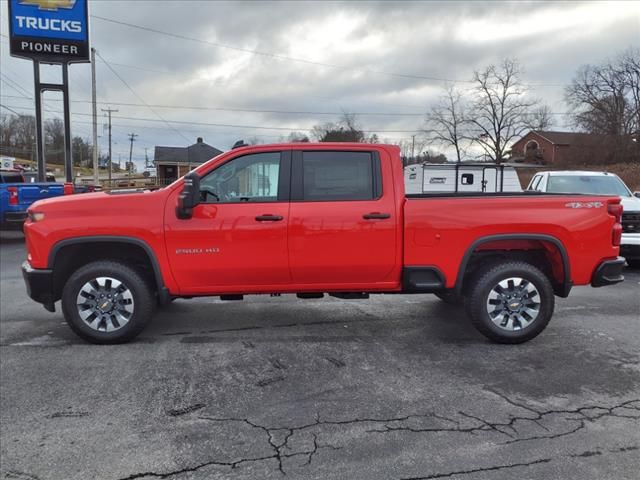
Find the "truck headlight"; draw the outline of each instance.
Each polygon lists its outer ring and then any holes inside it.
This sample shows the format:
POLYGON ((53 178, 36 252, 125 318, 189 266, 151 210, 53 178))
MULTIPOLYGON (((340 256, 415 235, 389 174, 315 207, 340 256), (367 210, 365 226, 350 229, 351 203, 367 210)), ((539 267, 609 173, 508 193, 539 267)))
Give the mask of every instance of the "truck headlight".
POLYGON ((46 215, 42 212, 37 212, 29 211, 28 213, 29 219, 33 222, 38 222, 44 220, 45 216, 46 215))

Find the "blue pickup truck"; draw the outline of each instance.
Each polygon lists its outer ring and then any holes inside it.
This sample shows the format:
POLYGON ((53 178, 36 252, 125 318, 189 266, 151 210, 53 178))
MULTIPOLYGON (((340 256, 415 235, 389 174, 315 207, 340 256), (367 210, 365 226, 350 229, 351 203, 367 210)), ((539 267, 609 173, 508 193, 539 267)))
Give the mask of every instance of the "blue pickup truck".
POLYGON ((63 195, 65 194, 65 186, 60 183, 27 183, 24 176, 21 172, 12 170, 0 170, 0 230, 21 230, 23 223, 27 216, 27 210, 30 205, 38 200, 63 195))

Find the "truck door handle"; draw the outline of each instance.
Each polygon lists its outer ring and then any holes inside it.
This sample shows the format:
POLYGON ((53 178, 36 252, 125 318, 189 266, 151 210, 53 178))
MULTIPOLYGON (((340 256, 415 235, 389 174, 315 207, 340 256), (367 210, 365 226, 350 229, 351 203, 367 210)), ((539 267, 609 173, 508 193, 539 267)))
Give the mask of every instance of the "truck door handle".
POLYGON ((364 214, 363 217, 365 220, 380 219, 387 219, 391 217, 391 214, 387 213, 371 212, 373 213, 364 214))
POLYGON ((255 217, 255 220, 260 222, 265 221, 270 221, 274 222, 277 221, 281 221, 283 220, 283 216, 278 215, 264 214, 255 217))

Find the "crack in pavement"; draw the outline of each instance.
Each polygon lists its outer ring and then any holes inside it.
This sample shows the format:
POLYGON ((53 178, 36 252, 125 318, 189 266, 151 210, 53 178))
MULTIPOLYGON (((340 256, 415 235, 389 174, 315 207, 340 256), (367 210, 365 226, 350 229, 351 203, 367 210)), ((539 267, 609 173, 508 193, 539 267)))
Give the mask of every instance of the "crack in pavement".
POLYGON ((528 467, 536 465, 550 463, 551 461, 563 458, 572 458, 576 459, 602 455, 608 453, 623 453, 638 450, 640 447, 636 446, 631 446, 603 451, 586 451, 579 454, 564 455, 553 457, 543 458, 526 462, 498 465, 486 467, 479 467, 471 469, 454 471, 445 473, 439 473, 416 477, 404 477, 400 480, 430 480, 444 478, 448 478, 454 476, 472 474, 481 472, 494 471, 522 467, 528 467))
POLYGON ((476 473, 489 471, 493 471, 521 467, 527 467, 539 464, 552 462, 553 458, 544 458, 528 462, 500 465, 488 467, 482 467, 466 470, 461 470, 445 473, 438 473, 430 475, 417 477, 405 477, 400 480, 427 480, 451 477, 455 475, 463 475, 476 473))
POLYGON ((118 480, 134 480, 142 478, 149 477, 164 479, 186 473, 192 473, 209 466, 216 466, 227 467, 234 469, 244 463, 256 462, 270 460, 277 460, 278 464, 278 469, 282 475, 286 475, 282 462, 282 458, 291 458, 301 456, 307 456, 307 460, 304 465, 310 465, 314 456, 319 450, 327 448, 338 450, 342 448, 331 445, 322 445, 317 440, 317 436, 313 433, 313 449, 290 453, 284 453, 280 450, 290 436, 286 437, 284 442, 279 444, 274 443, 272 436, 265 428, 247 421, 248 425, 267 431, 269 443, 274 450, 274 454, 266 456, 249 458, 244 458, 234 461, 227 462, 214 460, 201 463, 194 466, 179 469, 163 473, 155 472, 142 472, 133 474, 118 480))
MULTIPOLYGON (((198 420, 220 423, 241 423, 264 433, 272 454, 263 456, 243 458, 232 461, 213 460, 177 470, 163 473, 157 472, 144 472, 131 475, 119 480, 133 480, 146 477, 168 478, 184 473, 194 472, 208 466, 219 466, 234 469, 245 463, 275 460, 279 473, 286 475, 283 459, 297 457, 306 457, 305 465, 310 465, 319 451, 324 449, 339 450, 344 447, 318 442, 318 432, 311 431, 311 447, 298 450, 291 447, 290 440, 297 433, 325 426, 373 425, 364 432, 383 434, 393 432, 427 433, 432 432, 449 432, 473 434, 480 432, 496 432, 509 438, 503 445, 523 441, 552 439, 573 434, 585 427, 587 422, 591 422, 607 417, 611 417, 640 420, 640 399, 630 400, 611 406, 590 405, 571 409, 556 409, 540 410, 517 402, 497 392, 491 392, 502 398, 512 406, 525 410, 528 414, 516 416, 511 415, 509 421, 498 422, 489 420, 464 412, 458 412, 459 415, 475 423, 464 427, 459 420, 434 413, 414 414, 388 418, 365 417, 342 420, 321 419, 320 414, 316 414, 315 421, 295 426, 264 426, 248 418, 197 416, 198 420), (560 416, 563 420, 578 423, 570 429, 555 433, 540 422, 551 416, 560 416), (516 422, 532 422, 543 428, 549 435, 521 436, 516 422), (420 419, 428 419, 441 421, 441 426, 421 427, 405 424, 420 419)), ((529 466, 541 463, 546 463, 560 457, 538 459, 534 461, 485 467, 448 473, 438 473, 421 477, 413 477, 417 479, 432 479, 479 472, 529 466)), ((572 458, 582 458, 593 454, 598 455, 603 453, 584 452, 583 454, 564 456, 572 458)), ((629 447, 617 451, 630 451, 638 447, 629 447)))
POLYGON ((503 422, 490 421, 459 410, 458 415, 475 420, 478 424, 467 427, 417 427, 403 424, 399 425, 390 425, 394 423, 401 423, 396 419, 388 420, 383 423, 382 427, 368 431, 375 433, 383 433, 405 431, 416 433, 439 432, 456 432, 473 434, 484 431, 495 431, 510 438, 501 445, 527 441, 553 439, 573 434, 586 427, 586 421, 592 422, 605 417, 626 418, 640 420, 640 415, 625 415, 619 410, 628 410, 632 412, 640 412, 640 400, 630 400, 610 407, 596 406, 586 406, 573 409, 561 409, 537 410, 526 405, 520 404, 500 394, 494 392, 510 404, 528 411, 530 415, 515 416, 511 415, 509 421, 503 422), (557 414, 567 422, 576 423, 570 429, 554 433, 540 422, 545 419, 557 414), (532 422, 550 433, 545 435, 534 435, 521 437, 517 427, 517 423, 532 422), (586 412, 592 412, 591 416, 586 412), (575 418, 569 418, 572 414, 575 418))
POLYGON ((308 456, 306 465, 310 464, 314 455, 321 449, 329 448, 335 450, 343 448, 328 444, 322 445, 318 443, 316 434, 312 432, 313 438, 313 450, 290 453, 283 453, 284 449, 291 450, 288 441, 297 431, 321 424, 319 418, 316 416, 316 423, 311 424, 300 427, 266 427, 253 422, 248 419, 240 418, 217 418, 213 417, 199 416, 198 419, 214 422, 239 422, 244 423, 252 427, 263 431, 267 436, 268 443, 274 452, 272 456, 266 458, 275 458, 278 463, 278 468, 281 473, 286 475, 281 459, 304 455, 308 456), (285 433, 284 438, 280 441, 276 441, 277 432, 285 433))

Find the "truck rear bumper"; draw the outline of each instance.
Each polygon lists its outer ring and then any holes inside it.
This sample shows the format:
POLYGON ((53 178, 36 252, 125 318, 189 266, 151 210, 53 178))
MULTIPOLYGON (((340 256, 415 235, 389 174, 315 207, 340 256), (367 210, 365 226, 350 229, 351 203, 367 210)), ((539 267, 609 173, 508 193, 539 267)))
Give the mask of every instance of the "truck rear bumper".
POLYGON ((0 219, 1 229, 4 230, 21 230, 25 220, 27 219, 27 211, 18 211, 16 212, 5 212, 4 217, 0 219))
POLYGON ((623 281, 624 277, 622 273, 625 263, 625 259, 622 257, 618 257, 614 260, 608 260, 601 263, 596 269, 592 277, 591 286, 594 287, 598 287, 615 284, 623 281))
POLYGON ((46 310, 53 312, 55 311, 55 298, 53 290, 53 271, 46 269, 34 269, 26 260, 22 265, 22 272, 28 294, 30 298, 37 302, 42 303, 46 310))

